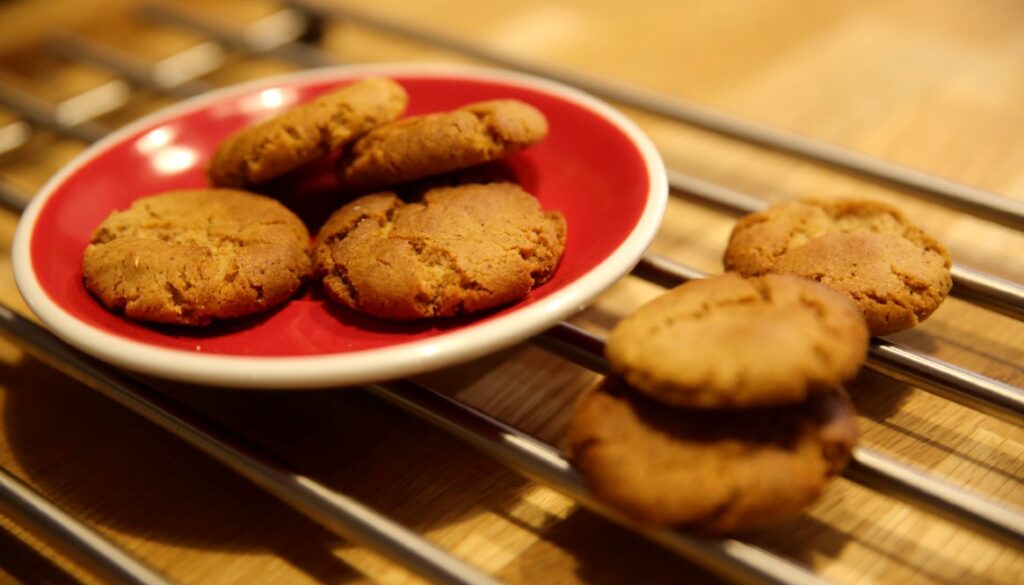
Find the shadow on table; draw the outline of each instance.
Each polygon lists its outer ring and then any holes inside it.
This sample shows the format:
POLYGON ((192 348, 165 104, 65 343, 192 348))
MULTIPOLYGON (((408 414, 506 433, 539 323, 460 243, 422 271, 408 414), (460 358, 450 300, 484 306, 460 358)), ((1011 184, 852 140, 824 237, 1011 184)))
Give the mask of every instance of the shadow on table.
MULTIPOLYGON (((359 575, 335 555, 341 541, 205 456, 136 415, 28 357, 15 365, 0 364, 0 376, 5 382, 3 439, 21 470, 16 471, 62 507, 114 531, 149 540, 211 551, 269 551, 320 581, 348 581, 359 575)), ((178 386, 163 390, 280 457, 292 467, 366 503, 422 533, 488 509, 499 509, 515 499, 523 481, 472 451, 456 447, 451 440, 353 389, 317 392, 249 392, 178 386)))

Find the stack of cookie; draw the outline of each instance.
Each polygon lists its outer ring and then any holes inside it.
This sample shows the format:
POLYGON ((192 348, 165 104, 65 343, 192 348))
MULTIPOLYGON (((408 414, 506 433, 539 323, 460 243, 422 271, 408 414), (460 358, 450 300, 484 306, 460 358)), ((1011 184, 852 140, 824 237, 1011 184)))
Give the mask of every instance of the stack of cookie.
POLYGON ((829 479, 842 471, 857 437, 852 408, 839 383, 854 376, 865 358, 870 335, 884 335, 912 327, 932 314, 951 288, 950 258, 944 247, 890 206, 868 200, 806 200, 781 203, 739 220, 723 258, 728 274, 685 284, 642 307, 614 328, 605 351, 617 375, 582 397, 571 422, 569 442, 572 455, 597 495, 644 523, 688 526, 712 533, 744 531, 792 517, 819 495, 829 479))
POLYGON ((311 254, 308 229, 296 215, 275 200, 250 192, 287 173, 298 172, 329 155, 335 157, 343 195, 391 186, 500 159, 544 139, 549 128, 542 113, 528 104, 512 99, 473 103, 453 111, 399 119, 409 100, 403 87, 390 79, 368 78, 331 92, 226 138, 214 154, 207 172, 214 188, 167 193, 139 199, 128 210, 111 214, 95 232, 83 258, 84 285, 109 308, 138 320, 198 326, 269 309, 286 302, 311 275, 320 276, 329 298, 359 312, 385 318, 407 320, 474 313, 521 299, 553 275, 564 249, 567 227, 561 212, 543 210, 535 198, 513 183, 474 183, 431 189, 406 202, 391 190, 364 195, 337 210, 321 229, 311 254))
POLYGON ((710 533, 736 532, 768 525, 793 517, 814 500, 845 465, 857 437, 853 408, 838 384, 855 375, 866 356, 869 334, 857 309, 847 298, 809 280, 783 275, 749 278, 728 274, 682 285, 648 303, 619 323, 608 340, 606 355, 618 377, 612 377, 580 398, 569 429, 569 451, 596 494, 638 521, 657 525, 682 525, 710 533))

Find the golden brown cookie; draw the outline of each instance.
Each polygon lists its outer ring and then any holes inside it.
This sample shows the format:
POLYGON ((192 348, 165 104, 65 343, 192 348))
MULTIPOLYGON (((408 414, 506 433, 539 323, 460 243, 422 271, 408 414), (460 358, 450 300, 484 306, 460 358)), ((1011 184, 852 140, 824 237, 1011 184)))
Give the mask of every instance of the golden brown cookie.
POLYGON ((688 282, 652 300, 618 323, 609 338, 605 351, 614 371, 622 375, 632 386, 664 404, 697 408, 728 408, 788 404, 802 401, 810 394, 824 392, 855 375, 866 357, 869 337, 863 318, 847 298, 815 282, 783 274, 746 279, 734 273, 729 274, 688 282))
POLYGON ((548 132, 547 121, 541 112, 532 106, 517 100, 504 99, 474 103, 450 112, 412 117, 385 125, 369 133, 354 144, 349 157, 343 160, 339 170, 343 184, 355 188, 370 188, 391 185, 456 170, 499 159, 542 140, 548 132))
POLYGON ((873 335, 884 335, 910 328, 930 316, 946 297, 952 285, 950 255, 940 243, 913 225, 897 210, 883 203, 860 200, 826 201, 808 199, 776 204, 765 210, 742 218, 734 228, 724 258, 725 268, 750 276, 771 272, 792 274, 815 280, 847 295, 856 302, 863 314, 873 335))
POLYGON ((408 97, 404 89, 394 81, 384 78, 367 78, 318 97, 259 124, 244 129, 228 137, 214 153, 208 172, 211 183, 215 186, 243 188, 260 184, 341 148, 373 128, 397 118, 405 109, 408 97))
POLYGON ((215 319, 236 317, 269 309, 287 301, 311 272, 308 230, 293 213, 273 199, 227 188, 171 192, 139 199, 126 210, 112 213, 95 231, 83 257, 84 285, 108 307, 135 320, 203 326, 215 319))
POLYGON ((334 213, 319 233, 314 252, 316 271, 324 277, 324 289, 332 299, 355 310, 380 317, 405 320, 433 317, 445 317, 476 312, 523 298, 530 290, 551 278, 564 248, 566 224, 560 212, 543 210, 538 201, 515 184, 497 183, 432 189, 426 193, 420 203, 406 204, 392 193, 371 194, 353 201, 334 213))
POLYGON ((806 402, 793 406, 726 411, 691 410, 666 407, 629 389, 623 382, 609 378, 599 387, 584 394, 577 405, 569 429, 569 445, 572 458, 597 496, 639 522, 655 525, 685 525, 710 533, 730 533, 759 528, 794 517, 819 496, 829 481, 844 469, 857 438, 853 408, 841 390, 810 397, 806 402))

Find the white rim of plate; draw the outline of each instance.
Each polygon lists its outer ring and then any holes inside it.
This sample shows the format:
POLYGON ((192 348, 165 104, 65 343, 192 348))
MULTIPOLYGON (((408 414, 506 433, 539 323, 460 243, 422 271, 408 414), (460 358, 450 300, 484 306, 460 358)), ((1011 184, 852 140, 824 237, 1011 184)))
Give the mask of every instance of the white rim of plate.
POLYGON ((509 347, 537 334, 578 311, 633 269, 657 233, 667 204, 668 186, 663 162, 652 142, 632 121, 606 103, 570 86, 530 75, 476 66, 445 64, 385 63, 368 65, 343 65, 266 78, 216 90, 158 111, 117 130, 84 151, 47 182, 26 209, 16 229, 12 252, 16 284, 31 310, 62 339, 99 359, 134 371, 172 380, 238 388, 294 389, 357 385, 399 378, 460 363, 509 347), (423 340, 355 352, 309 356, 245 356, 196 353, 146 344, 99 329, 70 315, 42 289, 31 261, 30 245, 39 214, 56 189, 81 168, 142 128, 201 108, 235 94, 241 95, 260 88, 309 83, 363 75, 413 75, 444 78, 456 77, 504 83, 547 93, 576 104, 607 120, 625 134, 640 152, 649 178, 648 196, 641 217, 625 241, 598 265, 566 286, 531 304, 492 319, 423 340))

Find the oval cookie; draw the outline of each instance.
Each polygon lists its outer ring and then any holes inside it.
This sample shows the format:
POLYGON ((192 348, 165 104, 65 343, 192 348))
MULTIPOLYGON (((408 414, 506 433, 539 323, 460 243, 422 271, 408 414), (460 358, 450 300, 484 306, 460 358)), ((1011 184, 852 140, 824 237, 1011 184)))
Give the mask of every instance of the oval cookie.
POLYGON ((815 282, 782 274, 746 279, 734 273, 688 282, 659 296, 618 323, 609 338, 605 351, 614 371, 620 374, 633 386, 657 400, 670 405, 703 408, 728 408, 792 403, 804 400, 809 394, 824 391, 855 375, 866 357, 869 337, 862 316, 848 299, 815 282))
POLYGON ((354 144, 350 154, 339 168, 343 184, 355 188, 369 188, 391 185, 469 167, 498 159, 522 149, 543 139, 548 131, 547 121, 541 112, 532 106, 517 100, 505 99, 474 103, 452 111, 407 118, 373 130, 354 144))
POLYGON ((569 446, 573 462, 580 468, 596 495, 639 522, 655 525, 685 525, 708 533, 729 533, 759 528, 792 518, 819 496, 829 481, 844 469, 857 437, 854 413, 848 399, 838 391, 814 396, 800 405, 732 411, 711 411, 668 408, 630 390, 620 380, 608 379, 599 387, 584 394, 577 405, 569 429, 569 446))
POLYGON ((135 320, 202 326, 214 320, 241 316, 269 309, 288 300, 311 272, 308 230, 292 212, 273 199, 239 191, 220 189, 169 192, 136 200, 127 210, 113 213, 96 229, 83 257, 84 285, 109 308, 135 320))
POLYGON ((533 288, 551 278, 564 248, 566 228, 564 217, 558 211, 544 211, 535 198, 510 182, 431 189, 420 203, 406 204, 392 193, 369 194, 350 203, 334 213, 321 230, 314 251, 317 272, 323 276, 325 290, 332 299, 352 309, 380 317, 402 320, 451 316, 476 312, 523 298, 533 288))
POLYGON ((742 218, 734 228, 724 258, 725 268, 747 275, 758 275, 772 272, 792 274, 816 280, 850 297, 859 306, 873 335, 885 335, 910 328, 929 317, 946 297, 952 285, 950 255, 940 243, 913 225, 896 209, 881 203, 858 200, 823 201, 809 199, 776 204, 766 210, 742 218))
POLYGON ((373 128, 397 118, 405 109, 408 97, 404 89, 394 81, 384 78, 368 78, 318 97, 259 124, 244 129, 228 137, 216 150, 208 169, 209 179, 214 186, 242 188, 260 184, 341 148, 373 128))

